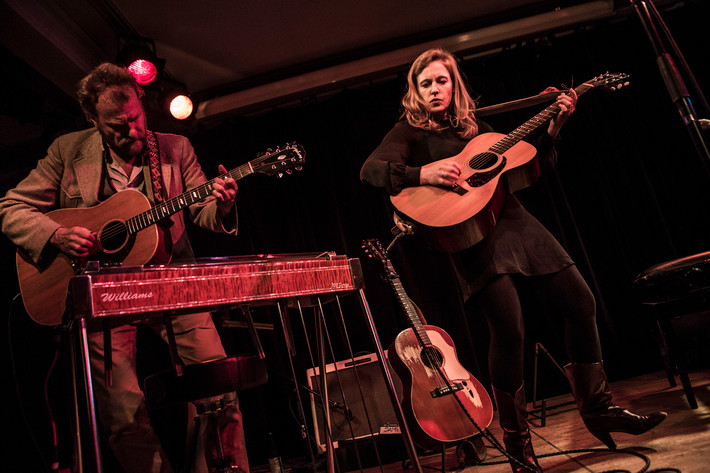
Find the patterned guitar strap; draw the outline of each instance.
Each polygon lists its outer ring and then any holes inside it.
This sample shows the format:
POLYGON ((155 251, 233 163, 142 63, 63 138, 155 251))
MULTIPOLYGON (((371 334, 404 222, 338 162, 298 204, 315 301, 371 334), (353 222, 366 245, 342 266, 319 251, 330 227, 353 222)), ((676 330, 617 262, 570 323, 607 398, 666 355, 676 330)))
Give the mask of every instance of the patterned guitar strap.
POLYGON ((163 183, 161 166, 160 161, 160 157, 157 139, 155 135, 152 131, 146 131, 146 145, 145 157, 147 157, 149 163, 149 167, 152 183, 154 202, 156 205, 161 203, 164 201, 163 194, 163 183))

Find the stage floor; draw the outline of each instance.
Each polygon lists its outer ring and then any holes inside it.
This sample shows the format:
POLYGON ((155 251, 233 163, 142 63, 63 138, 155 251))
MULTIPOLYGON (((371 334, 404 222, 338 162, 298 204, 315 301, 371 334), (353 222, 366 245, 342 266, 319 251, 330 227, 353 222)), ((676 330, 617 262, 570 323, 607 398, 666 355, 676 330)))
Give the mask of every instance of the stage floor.
MULTIPOLYGON (((654 429, 643 435, 611 434, 620 450, 626 449, 644 456, 651 462, 648 470, 674 468, 683 473, 707 473, 710 469, 710 371, 691 373, 691 379, 698 404, 698 409, 690 409, 679 381, 676 387, 670 387, 664 371, 613 383, 612 388, 616 403, 640 414, 658 410, 668 411, 669 417, 654 429)), ((535 416, 529 418, 535 448, 541 467, 548 473, 587 472, 602 472, 610 470, 627 470, 632 473, 644 471, 646 459, 621 452, 611 452, 586 430, 573 403, 557 409, 549 410, 545 427, 540 426, 540 419, 535 416), (577 449, 600 449, 600 452, 561 453, 577 449)), ((506 464, 468 466, 463 469, 465 473, 484 473, 511 472, 510 466, 506 464)), ((441 468, 441 454, 421 459, 422 465, 441 468)), ((488 447, 485 463, 500 461, 505 458, 496 450, 488 447)), ((459 469, 454 449, 450 449, 447 459, 447 470, 459 469)), ((572 395, 566 395, 547 400, 550 405, 572 401, 572 395)), ((495 417, 489 430, 499 439, 503 439, 495 417)), ((396 467, 387 473, 395 473, 396 467)))
MULTIPOLYGON (((674 387, 670 387, 664 371, 612 383, 616 403, 637 413, 646 413, 656 410, 664 410, 670 415, 663 423, 644 435, 612 434, 620 451, 612 452, 587 432, 573 404, 571 394, 548 399, 548 405, 563 405, 554 409, 549 409, 544 428, 537 413, 529 417, 534 445, 540 464, 546 473, 592 472, 599 473, 611 470, 627 471, 632 473, 673 468, 682 473, 707 473, 710 469, 710 371, 699 371, 690 374, 699 408, 690 409, 680 382, 674 387), (597 451, 569 453, 570 450, 598 449, 597 451), (642 456, 624 453, 624 449, 642 456), (646 459, 651 463, 646 467, 646 459)), ((504 457, 487 442, 484 462, 460 466, 454 446, 446 450, 446 471, 468 473, 500 473, 512 471, 507 463, 494 463, 503 461, 504 457)), ((355 471, 370 473, 411 473, 405 462, 396 462, 355 471)), ((442 453, 428 455, 420 455, 419 460, 424 473, 442 469, 442 453)), ((501 430, 495 417, 488 430, 502 442, 501 430)))

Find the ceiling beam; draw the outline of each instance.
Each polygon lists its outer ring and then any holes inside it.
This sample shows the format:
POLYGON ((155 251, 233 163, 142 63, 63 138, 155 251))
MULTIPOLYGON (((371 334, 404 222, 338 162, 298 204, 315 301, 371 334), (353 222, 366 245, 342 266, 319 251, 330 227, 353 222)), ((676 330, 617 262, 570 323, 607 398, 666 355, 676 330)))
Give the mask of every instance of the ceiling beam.
POLYGON ((1 0, 0 5, 0 15, 3 19, 0 29, 0 42, 13 53, 72 97, 78 81, 97 64, 109 59, 101 42, 115 41, 113 32, 108 25, 97 24, 97 31, 106 31, 105 37, 99 38, 88 34, 81 28, 67 11, 59 4, 34 0, 1 0))
POLYGON ((329 89, 334 89, 347 86, 357 80, 363 80, 407 67, 418 54, 432 47, 442 47, 454 53, 477 50, 498 46, 520 38, 530 37, 545 32, 574 26, 583 23, 606 18, 614 14, 613 0, 595 0, 584 4, 561 8, 548 12, 444 38, 338 65, 258 86, 201 102, 197 105, 196 120, 202 121, 229 116, 243 110, 280 101, 286 98, 294 98, 329 89))

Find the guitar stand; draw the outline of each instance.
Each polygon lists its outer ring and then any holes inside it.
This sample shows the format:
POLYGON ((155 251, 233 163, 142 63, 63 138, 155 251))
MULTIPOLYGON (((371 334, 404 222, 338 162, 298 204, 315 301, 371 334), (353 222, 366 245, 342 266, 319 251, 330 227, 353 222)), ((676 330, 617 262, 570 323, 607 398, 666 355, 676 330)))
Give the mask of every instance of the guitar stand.
MULTIPOLYGON (((462 469, 465 467, 480 464, 487 458, 487 450, 480 433, 473 436, 457 443, 455 453, 457 461, 457 468, 462 469)), ((446 450, 450 445, 443 443, 441 445, 441 468, 424 465, 421 467, 430 469, 444 473, 448 472, 446 464, 447 456, 446 450)), ((410 460, 404 460, 401 467, 406 470, 411 468, 410 460)))
POLYGON ((459 443, 456 448, 456 455, 458 462, 458 467, 462 468, 466 466, 480 464, 487 458, 487 451, 481 433, 459 443))
POLYGON ((527 411, 532 414, 540 413, 539 417, 542 427, 546 426, 547 410, 550 409, 554 409, 568 405, 574 404, 575 400, 560 403, 549 406, 548 407, 546 399, 542 399, 538 408, 537 400, 539 367, 538 363, 539 355, 541 351, 548 359, 566 379, 566 374, 564 370, 539 341, 535 346, 534 365, 532 410, 527 411))

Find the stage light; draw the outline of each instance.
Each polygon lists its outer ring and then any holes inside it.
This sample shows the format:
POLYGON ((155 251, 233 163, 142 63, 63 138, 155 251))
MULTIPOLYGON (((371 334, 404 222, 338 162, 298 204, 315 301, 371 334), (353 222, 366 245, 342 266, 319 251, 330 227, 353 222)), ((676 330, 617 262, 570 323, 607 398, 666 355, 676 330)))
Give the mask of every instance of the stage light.
POLYGON ((136 79, 139 85, 146 86, 155 82, 159 77, 162 71, 165 61, 157 57, 154 42, 148 38, 136 37, 123 37, 119 39, 119 52, 117 60, 119 64, 124 66, 136 79))
POLYGON ((157 67, 152 62, 145 59, 136 59, 127 66, 127 70, 135 77, 136 81, 139 85, 147 85, 153 82, 157 77, 157 67))
POLYGON ((164 77, 161 82, 161 97, 160 101, 162 105, 164 113, 169 113, 172 118, 183 121, 193 116, 193 103, 187 92, 187 88, 185 84, 170 78, 164 77))
POLYGON ((193 104, 191 100, 188 96, 183 94, 175 95, 170 101, 169 106, 170 114, 175 118, 179 120, 184 120, 188 118, 192 115, 193 109, 193 104))

